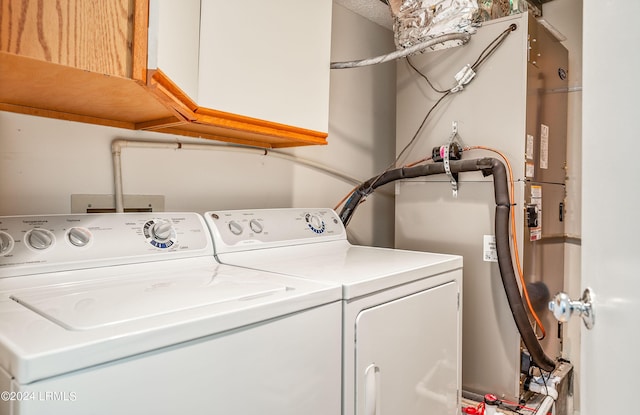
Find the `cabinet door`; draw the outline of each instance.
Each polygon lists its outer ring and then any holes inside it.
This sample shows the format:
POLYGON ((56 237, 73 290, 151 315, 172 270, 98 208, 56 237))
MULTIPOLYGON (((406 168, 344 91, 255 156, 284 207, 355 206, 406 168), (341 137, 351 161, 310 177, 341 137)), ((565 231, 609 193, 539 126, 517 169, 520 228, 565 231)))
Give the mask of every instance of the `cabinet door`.
POLYGON ((198 105, 204 107, 316 131, 328 131, 329 62, 332 0, 281 0, 275 1, 253 0, 234 1, 222 0, 202 0, 201 15, 198 105))
POLYGON ((400 414, 407 415, 430 414, 445 414, 454 415, 459 413, 459 389, 461 373, 459 357, 461 344, 460 331, 460 313, 458 305, 459 286, 455 281, 364 310, 358 316, 356 323, 356 415, 381 414, 400 414))
POLYGON ((97 73, 125 77, 132 77, 132 43, 133 43, 135 3, 129 0, 101 0, 89 1, 77 0, 51 1, 0 0, 0 51, 73 67, 97 73))

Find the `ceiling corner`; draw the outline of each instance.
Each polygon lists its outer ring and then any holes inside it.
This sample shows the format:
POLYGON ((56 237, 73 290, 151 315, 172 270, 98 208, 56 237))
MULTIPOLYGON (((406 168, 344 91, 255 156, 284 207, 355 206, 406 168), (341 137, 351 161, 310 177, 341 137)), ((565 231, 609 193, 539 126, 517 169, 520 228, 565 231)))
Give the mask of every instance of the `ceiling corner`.
POLYGON ((393 23, 389 7, 384 0, 333 0, 334 2, 375 23, 390 30, 393 30, 393 23))

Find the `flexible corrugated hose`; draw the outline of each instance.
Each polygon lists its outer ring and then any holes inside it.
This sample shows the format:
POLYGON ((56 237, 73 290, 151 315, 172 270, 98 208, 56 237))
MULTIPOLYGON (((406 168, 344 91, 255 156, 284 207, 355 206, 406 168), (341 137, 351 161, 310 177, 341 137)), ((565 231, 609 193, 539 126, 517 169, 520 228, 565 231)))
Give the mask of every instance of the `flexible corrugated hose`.
MULTIPOLYGON (((496 158, 482 158, 456 161, 450 161, 450 172, 455 173, 481 171, 485 176, 493 175, 494 193, 496 206, 495 215, 495 231, 498 263, 502 281, 511 311, 518 330, 525 346, 529 352, 535 365, 545 371, 550 372, 555 369, 556 363, 545 354, 529 321, 522 299, 513 266, 509 238, 510 203, 507 176, 504 164, 496 158)), ((432 163, 411 167, 406 167, 389 170, 380 176, 376 176, 368 180, 355 190, 343 207, 339 216, 346 227, 362 198, 373 192, 378 187, 397 180, 426 176, 445 173, 444 163, 432 163)))

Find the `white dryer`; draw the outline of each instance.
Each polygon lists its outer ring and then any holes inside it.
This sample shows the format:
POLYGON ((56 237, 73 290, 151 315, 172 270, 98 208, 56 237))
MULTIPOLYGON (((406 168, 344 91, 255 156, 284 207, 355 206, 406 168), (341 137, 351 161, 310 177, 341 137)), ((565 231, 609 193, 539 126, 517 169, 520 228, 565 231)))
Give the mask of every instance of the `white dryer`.
POLYGON ((442 414, 455 415, 459 413, 461 394, 461 318, 462 258, 457 256, 358 246, 349 243, 343 226, 335 212, 329 209, 269 209, 265 210, 214 211, 205 213, 205 219, 212 232, 216 258, 222 263, 279 273, 332 284, 342 284, 343 294, 343 415, 399 414, 406 415, 442 414))
POLYGON ((341 340, 341 290, 338 284, 333 286, 271 273, 221 265, 214 260, 210 234, 201 216, 193 213, 64 215, 0 217, 0 415, 89 414, 218 414, 323 415, 340 413, 341 340))

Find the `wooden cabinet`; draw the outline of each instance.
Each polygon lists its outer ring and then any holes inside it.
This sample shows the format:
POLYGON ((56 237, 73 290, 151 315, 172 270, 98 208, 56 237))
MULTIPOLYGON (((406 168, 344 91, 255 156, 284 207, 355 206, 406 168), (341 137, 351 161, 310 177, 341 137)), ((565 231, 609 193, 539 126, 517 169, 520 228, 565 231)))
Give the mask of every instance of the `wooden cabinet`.
POLYGON ((140 122, 170 117, 171 113, 166 106, 145 90, 146 72, 147 26, 146 21, 148 4, 143 0, 69 0, 47 1, 21 0, 0 0, 0 110, 132 129, 136 129, 140 122))
POLYGON ((132 49, 129 44, 132 37, 133 11, 128 0, 98 1, 66 0, 52 1, 2 0, 0 12, 0 49, 6 52, 94 72, 123 77, 132 77, 132 49))
MULTIPOLYGON (((286 116, 291 113, 314 113, 326 120, 328 116, 314 107, 294 100, 293 110, 283 107, 271 114, 250 111, 208 99, 215 96, 220 89, 206 87, 208 77, 215 76, 199 63, 204 58, 210 66, 223 66, 236 61, 220 50, 216 51, 200 39, 189 19, 196 18, 200 8, 199 1, 165 2, 164 7, 173 8, 181 12, 156 15, 148 0, 60 0, 56 1, 0 0, 0 110, 133 129, 142 129, 266 147, 283 147, 326 143, 326 123, 306 124, 286 116), (214 107, 199 103, 200 94, 214 107), (193 57, 193 50, 198 51, 194 62, 193 57)), ((305 52, 316 59, 309 67, 318 66, 319 73, 307 71, 306 83, 314 84, 326 97, 308 95, 309 102, 327 107, 331 0, 321 0, 329 7, 319 21, 323 28, 323 51, 305 52)), ((248 78, 233 76, 235 69, 220 75, 222 81, 237 85, 236 96, 255 103, 257 95, 242 86, 248 78)), ((280 92, 301 90, 300 84, 292 82, 280 92)), ((291 36, 298 36, 290 28, 273 25, 273 31, 288 31, 291 36)), ((289 13, 280 2, 266 2, 279 9, 278 13, 289 13)), ((207 8, 214 0, 203 0, 203 8, 207 8)), ((282 60, 283 69, 296 70, 282 60)), ((237 45, 246 49, 247 57, 252 53, 251 47, 237 45)), ((274 107, 267 98, 260 105, 274 107)), ((260 72, 260 64, 255 64, 251 70, 260 72)), ((243 28, 248 31, 257 29, 250 25, 243 28)), ((256 31, 253 36, 258 38, 262 34, 256 31)))

